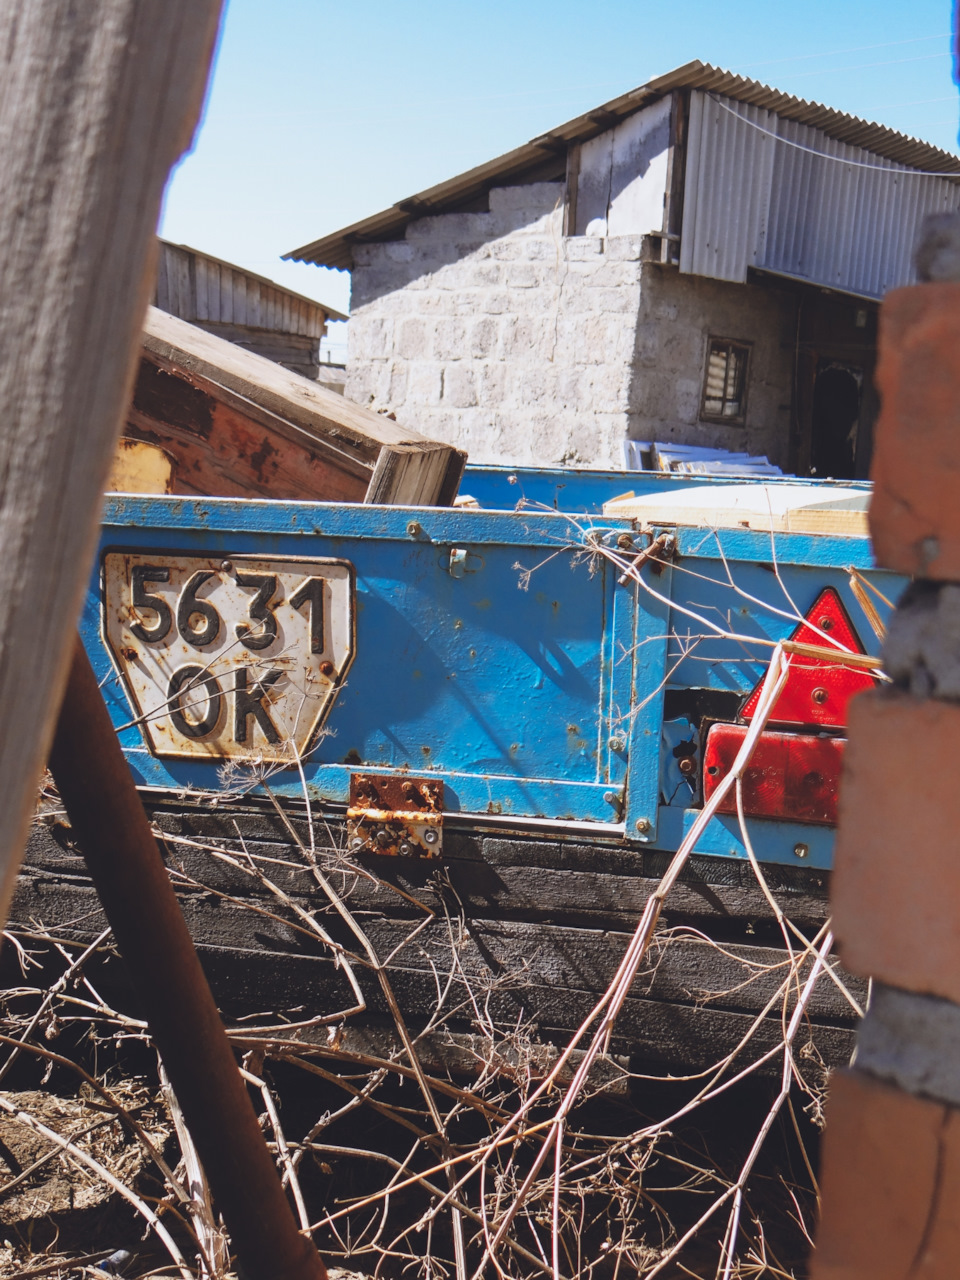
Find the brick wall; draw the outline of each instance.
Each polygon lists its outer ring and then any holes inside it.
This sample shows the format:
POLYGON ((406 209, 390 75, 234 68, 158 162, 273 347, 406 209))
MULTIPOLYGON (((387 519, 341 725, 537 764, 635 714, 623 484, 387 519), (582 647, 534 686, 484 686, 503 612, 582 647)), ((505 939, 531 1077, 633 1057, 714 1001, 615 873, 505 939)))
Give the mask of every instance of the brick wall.
POLYGON ((960 436, 958 432, 960 319, 960 282, 923 284, 890 292, 883 302, 877 383, 883 397, 872 470, 871 535, 878 564, 912 578, 889 621, 882 657, 888 683, 855 699, 851 707, 831 896, 832 914, 842 963, 849 972, 874 980, 871 1001, 860 1029, 855 1064, 831 1083, 821 1169, 822 1214, 811 1271, 814 1280, 954 1280, 960 1272, 960 865, 956 856, 960 810, 954 751, 960 737, 960 503, 960 436))

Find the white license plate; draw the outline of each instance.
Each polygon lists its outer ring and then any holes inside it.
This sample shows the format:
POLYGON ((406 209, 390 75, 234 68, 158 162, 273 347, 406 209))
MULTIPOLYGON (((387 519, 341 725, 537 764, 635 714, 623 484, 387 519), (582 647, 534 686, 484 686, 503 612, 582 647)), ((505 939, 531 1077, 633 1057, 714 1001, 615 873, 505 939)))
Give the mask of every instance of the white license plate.
POLYGON ((124 680, 149 747, 156 756, 289 763, 303 756, 313 745, 354 655, 355 580, 353 566, 345 561, 234 556, 229 558, 112 551, 103 557, 103 629, 106 642, 124 680))

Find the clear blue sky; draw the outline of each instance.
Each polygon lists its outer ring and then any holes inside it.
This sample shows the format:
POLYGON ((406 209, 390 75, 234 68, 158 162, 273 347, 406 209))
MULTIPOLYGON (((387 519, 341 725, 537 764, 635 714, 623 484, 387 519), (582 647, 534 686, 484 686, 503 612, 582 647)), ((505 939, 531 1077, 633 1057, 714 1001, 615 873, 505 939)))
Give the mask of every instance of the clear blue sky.
POLYGON ((349 275, 280 261, 280 254, 453 176, 694 57, 957 150, 958 94, 952 80, 950 0, 726 0, 591 0, 484 0, 420 0, 404 5, 382 0, 229 0, 204 120, 193 152, 180 164, 168 190, 160 234, 238 263, 346 311, 349 298, 349 275))

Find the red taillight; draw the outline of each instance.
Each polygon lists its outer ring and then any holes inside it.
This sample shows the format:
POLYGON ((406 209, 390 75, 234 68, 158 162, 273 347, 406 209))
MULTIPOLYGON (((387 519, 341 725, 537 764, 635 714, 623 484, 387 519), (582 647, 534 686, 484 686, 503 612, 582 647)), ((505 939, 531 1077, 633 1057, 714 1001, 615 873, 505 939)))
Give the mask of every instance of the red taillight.
MULTIPOLYGON (((742 785, 744 812, 749 816, 835 825, 837 820, 837 800, 845 739, 768 731, 760 735, 750 762, 744 772, 742 785)), ((704 753, 703 786, 704 801, 708 800, 717 786, 730 771, 748 730, 742 725, 718 723, 709 728, 704 753)), ((723 814, 737 813, 735 790, 731 790, 718 810, 723 814)))
MULTIPOLYGON (((791 654, 789 675, 769 718, 771 722, 782 724, 818 725, 835 728, 846 727, 848 702, 855 694, 874 686, 875 680, 866 672, 839 664, 843 651, 838 649, 838 663, 791 654)), ((834 587, 827 587, 821 593, 791 638, 796 643, 826 647, 834 643, 858 654, 865 652, 840 598, 834 587)), ((749 721, 755 712, 762 684, 762 679, 750 695, 741 712, 741 719, 749 721)))

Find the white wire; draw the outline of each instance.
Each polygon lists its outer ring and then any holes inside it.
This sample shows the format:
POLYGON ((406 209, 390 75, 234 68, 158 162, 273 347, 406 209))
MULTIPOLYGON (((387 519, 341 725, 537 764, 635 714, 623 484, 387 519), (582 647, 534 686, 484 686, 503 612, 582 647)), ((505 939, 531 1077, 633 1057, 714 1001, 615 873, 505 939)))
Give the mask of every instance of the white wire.
POLYGON ((896 47, 938 39, 950 39, 952 34, 948 31, 924 36, 889 42, 824 51, 820 50, 814 53, 752 63, 743 65, 743 70, 749 70, 753 68, 786 64, 815 58, 836 56, 881 48, 896 47))
MULTIPOLYGON (((829 159, 845 165, 886 173, 902 173, 913 176, 929 176, 944 179, 960 179, 960 168, 956 172, 944 171, 923 171, 891 161, 889 166, 878 165, 866 162, 861 162, 828 153, 799 143, 761 126, 727 105, 722 99, 708 92, 707 97, 742 122, 779 142, 823 159, 829 159)), ((950 157, 956 159, 959 167, 960 157, 950 157)))

